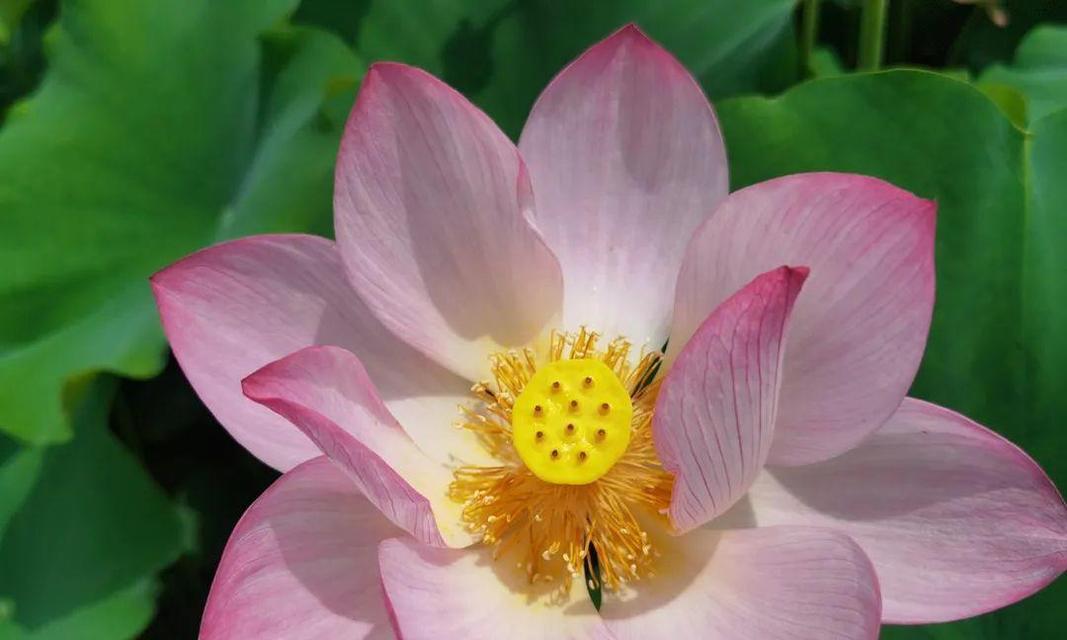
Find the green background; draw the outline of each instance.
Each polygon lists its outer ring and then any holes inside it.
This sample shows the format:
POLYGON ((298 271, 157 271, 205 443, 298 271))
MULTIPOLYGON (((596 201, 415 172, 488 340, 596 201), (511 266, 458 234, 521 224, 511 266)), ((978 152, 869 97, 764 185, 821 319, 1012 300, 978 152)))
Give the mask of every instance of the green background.
MULTIPOLYGON (((169 357, 146 277, 180 256, 222 239, 269 231, 301 230, 329 234, 332 168, 341 128, 366 65, 381 58, 417 64, 459 88, 515 137, 540 89, 567 61, 626 22, 635 21, 691 69, 715 103, 727 142, 733 188, 797 171, 836 170, 876 175, 938 202, 938 295, 930 344, 912 393, 963 412, 1013 439, 1038 460, 1060 487, 1067 486, 1067 62, 1067 3, 1050 0, 1005 1, 1009 26, 994 27, 984 8, 938 0, 890 1, 883 71, 855 72, 861 1, 825 0, 814 49, 798 45, 801 15, 794 0, 618 0, 612 3, 541 0, 92 0, 0 0, 0 639, 98 639, 194 637, 212 574, 230 527, 275 474, 235 445, 202 407, 169 357)), ((994 614, 947 625, 886 628, 886 639, 1059 638, 1067 624, 1067 582, 1061 580, 1038 595, 994 614)))

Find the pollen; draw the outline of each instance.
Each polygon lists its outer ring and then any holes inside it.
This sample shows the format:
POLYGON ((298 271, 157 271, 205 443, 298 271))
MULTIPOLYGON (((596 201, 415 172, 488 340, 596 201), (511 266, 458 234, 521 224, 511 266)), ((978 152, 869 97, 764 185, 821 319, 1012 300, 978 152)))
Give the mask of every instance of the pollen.
POLYGON ((494 549, 494 558, 504 557, 526 571, 529 583, 553 583, 561 592, 569 589, 573 578, 584 582, 583 571, 595 555, 599 560, 599 578, 609 590, 651 574, 656 553, 651 549, 645 527, 654 522, 663 522, 670 496, 671 478, 662 468, 651 439, 651 420, 659 385, 654 379, 662 354, 651 352, 632 357, 630 343, 618 338, 599 349, 599 335, 584 329, 572 334, 554 333, 547 354, 538 354, 532 349, 495 354, 490 361, 494 379, 478 383, 471 389, 477 401, 463 408, 462 427, 473 431, 499 464, 491 467, 464 466, 456 470, 448 495, 463 506, 463 523, 494 549))

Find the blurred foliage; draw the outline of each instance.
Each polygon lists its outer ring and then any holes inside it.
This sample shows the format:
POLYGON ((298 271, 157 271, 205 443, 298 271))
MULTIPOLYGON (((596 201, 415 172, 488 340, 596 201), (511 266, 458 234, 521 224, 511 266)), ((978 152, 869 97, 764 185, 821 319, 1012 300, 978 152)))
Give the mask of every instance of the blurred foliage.
POLYGON ((102 378, 77 390, 73 420, 78 435, 63 446, 17 450, 6 438, 0 446, 1 475, 18 477, 5 484, 0 511, 3 535, 0 545, 0 592, 8 602, 6 616, 18 626, 12 637, 39 640, 89 639, 131 636, 149 621, 158 587, 151 576, 176 560, 183 547, 184 533, 176 508, 108 429, 108 414, 116 381, 102 378))
POLYGON ((39 79, 44 67, 43 46, 43 32, 55 17, 56 9, 55 3, 42 0, 0 0, 0 124, 9 104, 30 91, 39 79))
MULTIPOLYGON (((1010 66, 999 64, 991 66, 981 74, 979 82, 987 91, 991 88, 1001 100, 1009 100, 1008 105, 1023 107, 1021 115, 1017 113, 1019 121, 1033 123, 1063 108, 1067 103, 1067 26, 1040 26, 1029 33, 1018 48, 1013 62, 1010 66), (1024 99, 1004 98, 1004 88, 1017 90, 1024 99)), ((1011 114, 1011 106, 1007 109, 1011 114)))
POLYGON ((1005 0, 1002 4, 1008 15, 1008 24, 1001 29, 990 21, 983 11, 971 12, 966 24, 953 45, 953 62, 977 71, 997 62, 1006 62, 1011 59, 1020 41, 1035 27, 1043 23, 1067 21, 1067 3, 1057 0, 1005 0))
MULTIPOLYGON (((515 137, 540 90, 572 57, 627 22, 635 21, 684 61, 715 102, 729 147, 733 187, 800 170, 839 170, 873 174, 938 202, 938 299, 928 351, 913 393, 964 412, 1015 440, 1043 464, 1060 487, 1067 486, 1067 461, 1060 423, 1067 414, 1067 278, 1067 40, 1067 1, 1005 0, 1009 24, 998 28, 984 8, 941 0, 893 0, 890 5, 885 61, 904 70, 854 74, 860 3, 855 0, 825 0, 810 69, 799 70, 795 0, 689 0, 581 2, 542 0, 0 0, 0 522, 0 639, 193 637, 221 548, 241 512, 275 476, 227 437, 168 360, 146 278, 175 258, 222 239, 270 231, 307 231, 329 235, 333 155, 365 63, 387 58, 425 67, 465 93, 515 137)), ((1058 638, 1066 621, 1064 581, 1001 612, 953 624, 887 629, 882 637, 902 639, 1058 638)))
POLYGON ((559 2, 552 0, 445 0, 429 3, 418 0, 395 0, 388 2, 342 2, 338 0, 309 0, 296 15, 346 36, 363 59, 400 61, 427 69, 473 99, 508 133, 517 138, 527 112, 540 91, 559 70, 589 46, 628 22, 636 22, 652 37, 665 44, 701 81, 713 99, 746 92, 781 90, 796 79, 795 46, 791 23, 795 0, 664 0, 655 3, 642 0, 618 0, 611 2, 559 2))
POLYGON ((149 3, 115 0, 70 3, 50 36, 50 69, 36 95, 13 107, 0 134, 0 208, 5 214, 5 233, 0 238, 0 430, 31 443, 59 442, 71 437, 60 394, 68 380, 102 369, 140 378, 156 374, 162 365, 162 337, 145 277, 154 270, 221 237, 290 228, 324 229, 329 215, 330 156, 343 122, 329 119, 320 108, 332 96, 345 91, 350 101, 361 68, 345 46, 327 34, 300 29, 276 37, 284 40, 269 78, 263 79, 259 36, 292 9, 284 2, 203 2, 199 9, 182 0, 149 3))

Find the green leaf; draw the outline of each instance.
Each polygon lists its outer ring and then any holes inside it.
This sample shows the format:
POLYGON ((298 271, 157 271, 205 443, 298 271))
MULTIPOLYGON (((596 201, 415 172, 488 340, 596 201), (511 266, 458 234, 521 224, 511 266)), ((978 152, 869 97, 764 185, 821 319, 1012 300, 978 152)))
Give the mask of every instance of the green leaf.
POLYGON ((13 102, 29 93, 39 82, 44 72, 43 37, 49 25, 54 21, 55 9, 51 2, 45 3, 22 0, 0 0, 0 123, 2 123, 8 109, 13 102))
POLYGON ((155 610, 155 601, 158 588, 154 580, 144 579, 89 606, 77 610, 70 615, 57 620, 17 637, 27 640, 67 640, 71 638, 82 640, 120 640, 136 637, 150 622, 155 610))
POLYGON ((1010 86, 992 83, 980 83, 975 85, 1002 109, 1005 115, 1018 127, 1023 128, 1027 126, 1027 102, 1025 96, 1016 89, 1010 86))
POLYGON ((1025 444, 1031 445, 1061 488, 1067 483, 1067 458, 1063 454, 1067 437, 1060 426, 1067 413, 1067 321, 1067 238, 1067 151, 1067 107, 1034 123, 1029 130, 1027 164, 1029 198, 1022 230, 1024 254, 1021 295, 1025 316, 1023 346, 1027 358, 1026 399, 1031 411, 1020 419, 1030 420, 1025 429, 1025 444))
POLYGON ((811 73, 814 78, 823 78, 843 75, 847 72, 841 60, 833 49, 826 47, 818 47, 813 50, 811 60, 811 73))
MULTIPOLYGON (((1067 278, 1067 259, 1061 250, 1067 241, 1067 188, 1061 178, 1067 170, 1067 113, 1043 120, 1027 132, 1017 128, 995 104, 971 85, 936 74, 916 71, 893 71, 818 80, 796 87, 777 99, 741 98, 719 104, 735 188, 777 176, 804 171, 831 170, 875 175, 938 203, 937 273, 938 295, 928 349, 912 393, 964 413, 1006 435, 1034 456, 1061 487, 1067 480, 1067 433, 1058 427, 1067 411, 1067 373, 1062 364, 1067 361, 1067 278)), ((975 621, 938 627, 895 629, 884 635, 893 638, 1056 638, 1064 623, 1061 607, 1040 606, 1065 591, 1062 583, 1039 597, 975 621)))
POLYGON ((272 33, 265 41, 268 65, 272 82, 265 104, 264 122, 254 155, 247 167, 240 187, 219 222, 218 238, 229 238, 272 230, 303 230, 329 236, 333 231, 332 214, 333 171, 339 138, 364 69, 345 45, 335 38, 318 30, 302 28, 272 33))
POLYGON ((10 40, 12 34, 17 28, 21 20, 23 15, 35 0, 4 0, 4 2, 0 2, 0 46, 7 45, 10 40))
POLYGON ((1026 98, 1027 120, 1034 122, 1067 106, 1067 27, 1057 26, 1043 26, 1035 29, 1020 43, 1012 66, 995 65, 986 70, 980 77, 980 84, 985 85, 1013 87, 1026 98))
POLYGON ((343 123, 331 102, 349 101, 363 69, 338 38, 308 29, 277 32, 267 39, 268 65, 264 65, 259 37, 292 9, 293 1, 87 0, 65 3, 56 29, 50 35, 50 68, 39 91, 11 113, 0 135, 0 206, 6 221, 0 238, 0 429, 30 443, 57 442, 71 436, 61 396, 70 380, 104 370, 137 377, 153 376, 161 368, 163 340, 146 278, 157 269, 216 240, 254 232, 329 228, 332 160, 343 123))
POLYGON ((19 447, 14 441, 0 434, 0 535, 1 537, 11 517, 22 505, 38 478, 43 460, 43 451, 39 449, 19 447))
POLYGON ((591 45, 632 21, 673 52, 698 78, 714 98, 748 92, 780 90, 796 79, 797 67, 792 15, 796 0, 669 0, 651 3, 641 0, 589 3, 547 1, 511 2, 506 0, 419 2, 374 3, 365 17, 360 17, 356 48, 366 60, 394 59, 424 67, 475 100, 511 135, 517 135, 537 95, 560 69, 591 45))
POLYGON ((155 590, 151 576, 177 558, 183 547, 181 523, 176 510, 134 459, 107 429, 108 411, 115 381, 101 378, 89 387, 78 404, 75 420, 76 436, 71 442, 39 451, 43 459, 20 508, 10 519, 0 541, 0 598, 9 602, 14 614, 8 617, 23 629, 26 638, 116 638, 133 636, 150 620, 155 590))
MULTIPOLYGON (((517 8, 517 3, 512 0, 440 0, 433 2, 422 2, 418 0, 394 0, 387 2, 358 3, 348 4, 346 13, 353 13, 353 18, 343 23, 346 30, 354 21, 357 27, 354 47, 364 60, 371 62, 384 60, 402 62, 418 66, 442 78, 450 55, 449 42, 471 40, 470 33, 476 34, 474 45, 465 47, 466 58, 455 58, 458 62, 481 69, 496 62, 489 60, 491 31, 498 22, 517 8)), ((321 0, 315 4, 325 4, 321 0)))

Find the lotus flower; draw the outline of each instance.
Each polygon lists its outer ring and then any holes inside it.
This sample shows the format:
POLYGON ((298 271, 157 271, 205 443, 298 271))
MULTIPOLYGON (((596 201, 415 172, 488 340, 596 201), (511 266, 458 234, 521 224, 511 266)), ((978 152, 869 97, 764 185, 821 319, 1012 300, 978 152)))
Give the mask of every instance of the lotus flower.
POLYGON ((959 414, 906 396, 924 349, 934 301, 934 204, 871 177, 825 173, 786 176, 729 194, 724 147, 712 109, 695 81, 674 58, 631 26, 590 49, 551 82, 533 109, 517 147, 462 96, 423 71, 397 64, 376 64, 366 76, 339 148, 335 189, 335 241, 304 235, 257 236, 210 247, 154 275, 152 284, 174 353, 197 393, 238 442, 283 473, 238 522, 222 558, 202 621, 201 638, 632 638, 815 639, 876 637, 881 624, 950 621, 1002 607, 1043 588, 1067 567, 1067 508, 1043 471, 1017 447, 959 414))

